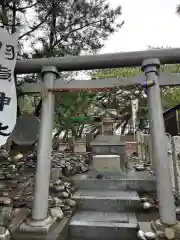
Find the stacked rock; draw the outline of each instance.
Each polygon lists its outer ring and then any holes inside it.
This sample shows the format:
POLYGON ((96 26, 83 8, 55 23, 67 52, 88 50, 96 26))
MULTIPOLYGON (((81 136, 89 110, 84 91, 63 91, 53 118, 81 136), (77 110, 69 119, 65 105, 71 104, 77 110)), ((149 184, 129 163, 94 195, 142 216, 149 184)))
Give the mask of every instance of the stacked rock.
MULTIPOLYGON (((67 215, 71 215, 75 209, 76 205, 76 203, 75 201, 71 199, 72 195, 76 189, 75 188, 72 182, 69 182, 64 180, 59 177, 59 178, 55 180, 51 180, 49 188, 49 207, 50 211, 60 211, 63 213, 62 218, 64 214, 67 215)), ((26 191, 23 192, 21 196, 21 201, 19 198, 19 201, 24 202, 26 207, 30 209, 32 209, 32 206, 34 197, 32 193, 34 188, 34 182, 31 187, 31 190, 27 188, 26 187, 26 191)))
POLYGON ((91 159, 91 155, 87 153, 88 154, 81 154, 75 153, 77 154, 69 153, 65 153, 53 152, 52 155, 52 166, 55 167, 61 168, 62 170, 63 175, 68 176, 66 177, 76 174, 84 173, 88 171, 89 169, 89 164, 91 159))
MULTIPOLYGON (((87 172, 89 169, 89 164, 91 160, 91 154, 87 153, 83 154, 76 153, 58 152, 54 152, 56 151, 52 152, 52 168, 57 168, 61 170, 63 175, 68 177, 77 174, 79 174, 87 172)), ((31 153, 25 160, 24 158, 25 166, 28 168, 34 168, 36 167, 37 157, 36 153, 31 153)))
POLYGON ((7 231, 8 226, 12 220, 14 216, 13 206, 11 198, 10 198, 7 196, 3 196, 3 193, 0 197, 0 235, 8 234, 8 229, 7 231))
POLYGON ((55 181, 52 180, 50 184, 50 202, 49 207, 52 208, 56 207, 60 207, 63 212, 66 216, 68 215, 72 215, 76 207, 76 203, 75 201, 70 198, 72 198, 72 194, 75 192, 76 188, 74 187, 72 182, 64 181, 64 180, 60 178, 55 181))
MULTIPOLYGON (((0 154, 0 237, 9 235, 13 230, 15 225, 13 223, 20 213, 25 210, 28 215, 31 214, 32 205, 33 205, 35 181, 35 177, 37 162, 37 152, 32 152, 25 156, 20 153, 10 158, 8 153, 4 152, 0 154)), ((51 179, 49 189, 49 214, 59 219, 59 220, 66 216, 71 216, 76 208, 76 202, 71 198, 76 189, 71 180, 71 176, 87 172, 89 169, 89 164, 91 160, 91 154, 87 153, 82 154, 66 152, 54 152, 52 154, 52 158, 51 179)))

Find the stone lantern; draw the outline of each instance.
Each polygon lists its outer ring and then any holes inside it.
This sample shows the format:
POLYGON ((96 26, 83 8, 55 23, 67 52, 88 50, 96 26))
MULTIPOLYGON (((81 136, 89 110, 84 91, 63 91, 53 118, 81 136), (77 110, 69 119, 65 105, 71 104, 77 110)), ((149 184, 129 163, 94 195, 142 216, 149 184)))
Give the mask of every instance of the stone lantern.
POLYGON ((102 131, 101 135, 97 136, 95 140, 91 142, 92 152, 94 156, 93 157, 93 165, 96 171, 101 172, 124 172, 125 170, 125 142, 120 141, 120 136, 114 134, 114 129, 113 127, 115 122, 113 118, 107 114, 106 114, 102 121, 102 131))
POLYGON ((108 117, 107 117, 103 119, 102 122, 102 131, 101 131, 103 135, 113 135, 113 130, 114 122, 112 118, 108 117))

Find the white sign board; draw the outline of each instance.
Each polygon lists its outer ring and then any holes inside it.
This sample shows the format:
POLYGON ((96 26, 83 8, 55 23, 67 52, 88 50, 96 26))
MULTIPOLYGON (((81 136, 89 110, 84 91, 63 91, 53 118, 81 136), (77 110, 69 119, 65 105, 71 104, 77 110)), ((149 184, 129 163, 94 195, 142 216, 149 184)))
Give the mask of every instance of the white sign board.
POLYGON ((14 128, 16 123, 17 107, 17 99, 15 83, 14 76, 14 71, 16 63, 17 55, 17 49, 19 34, 19 32, 13 33, 15 34, 10 35, 6 28, 0 28, 0 146, 4 145, 14 128))

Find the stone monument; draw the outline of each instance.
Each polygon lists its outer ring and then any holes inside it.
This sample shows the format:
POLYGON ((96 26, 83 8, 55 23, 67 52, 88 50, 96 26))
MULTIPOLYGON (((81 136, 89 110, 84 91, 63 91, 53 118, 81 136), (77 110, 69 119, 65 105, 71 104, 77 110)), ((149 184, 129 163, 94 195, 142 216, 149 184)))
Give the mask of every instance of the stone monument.
POLYGON ((113 127, 115 122, 113 118, 107 114, 106 114, 102 121, 102 134, 98 136, 97 136, 95 140, 91 142, 93 157, 93 166, 96 171, 102 173, 108 172, 111 173, 123 173, 125 170, 125 143, 121 141, 120 140, 120 136, 114 134, 114 127, 113 127))

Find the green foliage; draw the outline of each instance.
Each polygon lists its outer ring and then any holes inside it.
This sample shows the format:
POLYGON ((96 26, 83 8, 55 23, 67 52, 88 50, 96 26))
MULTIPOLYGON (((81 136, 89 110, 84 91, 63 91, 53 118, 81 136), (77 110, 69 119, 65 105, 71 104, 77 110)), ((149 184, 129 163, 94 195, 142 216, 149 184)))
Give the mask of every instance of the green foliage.
POLYGON ((166 110, 175 106, 179 104, 180 104, 180 87, 175 87, 171 88, 165 88, 162 92, 162 102, 164 110, 166 110))
MULTIPOLYGON (((143 89, 138 89, 135 87, 130 89, 121 87, 118 90, 115 94, 117 98, 117 106, 123 106, 121 110, 121 113, 131 116, 131 112, 132 110, 130 106, 130 100, 134 98, 138 98, 139 102, 139 107, 137 115, 137 122, 141 122, 144 121, 147 123, 148 116, 147 99, 146 95, 143 89), (120 92, 122 96, 121 98, 118 98, 116 94, 120 92)), ((138 68, 123 68, 117 69, 119 68, 115 69, 110 69, 100 70, 92 74, 92 78, 95 79, 111 78, 126 77, 134 77, 140 74, 142 69, 138 68)), ((173 107, 178 104, 180 104, 180 88, 178 87, 166 87, 161 89, 161 93, 163 109, 166 110, 173 107)), ((161 67, 161 71, 172 74, 175 74, 180 73, 180 65, 178 64, 173 64, 171 65, 162 65, 161 67)), ((146 124, 143 125, 146 126, 146 124)))
POLYGON ((120 28, 122 24, 117 24, 116 20, 121 14, 121 7, 117 7, 116 9, 112 9, 109 4, 107 0, 96 0, 98 1, 90 0, 78 0, 46 1, 38 0, 35 9, 39 22, 44 22, 41 26, 42 32, 41 37, 34 37, 35 44, 34 45, 36 50, 35 54, 39 56, 64 56, 68 54, 73 55, 77 55, 84 51, 91 51, 95 52, 101 48, 103 44, 102 40, 106 40, 108 36, 116 31, 120 28), (42 49, 36 49, 37 43, 38 42, 42 44, 42 49))
MULTIPOLYGON (((110 69, 100 70, 93 73, 92 76, 93 79, 102 78, 110 78, 127 77, 133 77, 137 76, 141 73, 141 69, 138 67, 134 68, 120 68, 110 69)), ((174 64, 170 65, 162 65, 161 67, 161 71, 168 73, 174 74, 179 73, 180 73, 180 65, 178 64, 174 64)))
MULTIPOLYGON (((96 53, 103 45, 103 41, 107 39, 109 35, 120 29, 123 23, 119 24, 116 21, 121 14, 121 7, 111 8, 107 0, 63 0, 59 1, 55 0, 12 0, 7 1, 3 0, 0 3, 0 24, 8 26, 10 32, 15 32, 15 27, 20 26, 21 34, 19 41, 20 47, 19 58, 63 56, 68 55, 77 55, 83 52, 91 52, 96 53), (28 43, 29 50, 24 48, 24 43, 28 43), (28 11, 34 16, 29 19, 28 11)), ((118 126, 122 125, 125 126, 131 117, 131 109, 130 100, 138 97, 140 105, 138 115, 139 119, 147 117, 147 111, 146 98, 143 92, 139 87, 125 89, 121 88, 115 89, 111 92, 94 94, 95 93, 58 93, 56 96, 56 102, 54 126, 59 132, 64 131, 66 137, 69 134, 77 137, 81 136, 85 127, 88 131, 92 131, 92 125, 77 123, 71 123, 70 118, 77 115, 100 115, 109 108, 117 108, 117 114, 113 117, 119 120, 118 126)), ((92 73, 92 78, 112 78, 137 76, 140 72, 140 68, 123 68, 121 69, 115 69, 99 71, 92 73)), ((162 93, 163 108, 166 109, 178 104, 180 99, 179 88, 163 88, 162 93)), ((32 112, 37 104, 33 97, 25 96, 22 110, 30 109, 32 112)), ((178 64, 162 66, 161 70, 170 73, 176 73, 180 71, 178 64)), ((28 81, 34 81, 35 76, 31 75, 19 80, 28 81)), ((62 72, 62 77, 67 78, 72 78, 71 73, 66 76, 62 72)))
MULTIPOLYGON (((103 41, 107 39, 109 35, 120 29, 123 23, 119 24, 116 21, 121 14, 121 8, 120 6, 114 9, 111 8, 107 0, 63 0, 59 1, 55 0, 14 0, 6 1, 2 0, 0 3, 0 23, 3 25, 8 26, 10 32, 14 32, 16 26, 20 26, 21 34, 19 41, 21 51, 19 53, 19 58, 35 58, 72 55, 78 55, 82 52, 92 52, 94 53, 103 46, 103 41), (28 12, 32 14, 30 18, 28 12), (27 50, 25 47, 25 43, 28 48, 27 50)), ((98 105, 97 99, 101 99, 100 95, 92 93, 59 93, 56 97, 55 119, 54 124, 55 127, 59 132, 64 131, 66 136, 69 134, 75 136, 81 136, 84 128, 90 126, 83 126, 83 124, 75 124, 70 121, 70 117, 79 114, 84 115, 89 114, 93 115, 95 103, 98 105)), ((34 105, 33 98, 25 95, 23 103, 22 110, 31 109, 32 111, 37 104, 34 105)), ((29 75, 17 80, 19 82, 26 81, 31 82, 35 82, 36 75, 29 75)), ((72 78, 72 74, 70 72, 66 77, 63 72, 61 76, 66 79, 72 78)))
POLYGON ((95 94, 93 93, 79 92, 81 93, 65 93, 57 94, 56 96, 56 100, 55 113, 56 111, 55 118, 55 128, 64 130, 69 133, 67 134, 76 137, 81 137, 82 132, 81 128, 82 130, 84 123, 78 122, 80 123, 75 123, 70 119, 73 117, 78 115, 85 116, 89 115, 89 109, 94 100, 95 94))
POLYGON ((93 79, 100 78, 98 79, 109 78, 128 77, 131 77, 136 76, 141 72, 140 68, 118 68, 114 69, 110 69, 100 70, 99 71, 94 73, 92 76, 93 79))

